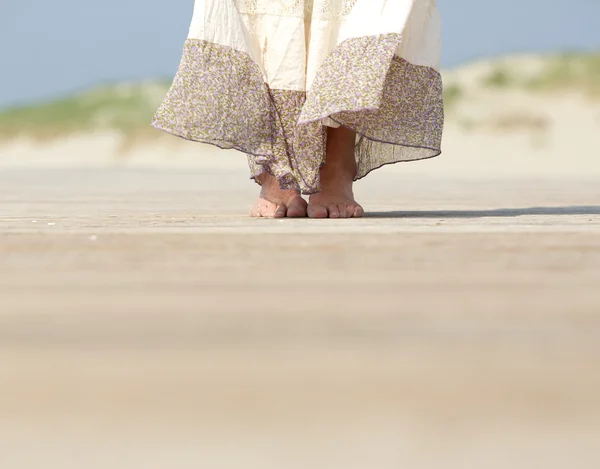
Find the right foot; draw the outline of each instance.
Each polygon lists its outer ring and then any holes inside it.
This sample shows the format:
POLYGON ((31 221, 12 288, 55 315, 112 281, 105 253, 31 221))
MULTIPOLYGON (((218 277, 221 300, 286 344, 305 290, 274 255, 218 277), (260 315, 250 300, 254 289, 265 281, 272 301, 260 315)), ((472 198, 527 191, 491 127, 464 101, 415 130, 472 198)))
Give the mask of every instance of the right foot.
POLYGON ((321 191, 310 196, 307 215, 311 218, 361 218, 364 214, 364 210, 355 200, 353 192, 353 182, 357 172, 357 166, 355 158, 355 150, 356 134, 348 129, 341 127, 337 129, 328 128, 327 154, 326 164, 320 169, 321 191))
POLYGON ((253 217, 278 218, 302 218, 307 216, 307 203, 302 197, 300 192, 292 190, 282 190, 277 179, 268 173, 264 172, 257 178, 262 187, 258 200, 251 210, 250 215, 253 217))
POLYGON ((364 211, 361 205, 356 202, 352 189, 354 176, 342 167, 329 166, 326 164, 321 170, 321 192, 311 195, 309 200, 308 215, 311 218, 360 218, 364 216, 364 211))

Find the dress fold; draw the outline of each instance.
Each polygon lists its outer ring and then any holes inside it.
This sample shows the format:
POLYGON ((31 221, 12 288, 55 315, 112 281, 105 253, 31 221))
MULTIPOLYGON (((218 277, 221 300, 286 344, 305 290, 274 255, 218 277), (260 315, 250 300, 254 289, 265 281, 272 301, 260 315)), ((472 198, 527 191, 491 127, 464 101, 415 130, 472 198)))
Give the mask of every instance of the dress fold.
POLYGON ((320 191, 319 170, 324 163, 328 126, 344 126, 356 132, 357 179, 386 164, 430 158, 440 154, 444 116, 441 76, 439 72, 439 47, 432 47, 439 39, 439 19, 434 0, 367 0, 380 7, 371 9, 361 0, 197 0, 194 16, 179 68, 169 91, 151 123, 154 127, 186 139, 238 150, 247 154, 252 179, 265 171, 276 177, 282 188, 298 190, 307 195, 320 191), (396 27, 389 17, 396 7, 399 19, 396 27), (381 32, 371 35, 380 22, 381 32), (360 20, 369 24, 353 25, 360 20))

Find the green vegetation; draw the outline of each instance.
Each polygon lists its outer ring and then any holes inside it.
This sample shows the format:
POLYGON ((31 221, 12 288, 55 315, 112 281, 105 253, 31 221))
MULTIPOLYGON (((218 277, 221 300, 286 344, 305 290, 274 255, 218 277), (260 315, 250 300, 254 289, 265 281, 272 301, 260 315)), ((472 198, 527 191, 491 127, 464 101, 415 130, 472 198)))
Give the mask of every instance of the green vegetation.
POLYGON ((484 86, 492 88, 506 88, 512 86, 515 82, 515 78, 505 67, 497 66, 489 75, 484 78, 483 82, 484 86))
POLYGON ((582 91, 592 97, 600 97, 600 53, 580 54, 570 53, 566 53, 550 58, 544 68, 543 72, 527 81, 526 85, 529 89, 539 91, 551 91, 569 89, 576 89, 582 91))
POLYGON ((454 83, 444 87, 444 91, 443 95, 444 103, 446 109, 452 109, 457 104, 464 94, 464 90, 459 85, 454 83))
POLYGON ((519 69, 517 64, 511 65, 509 61, 494 67, 488 75, 483 78, 482 85, 488 88, 503 89, 516 88, 539 92, 547 91, 564 91, 569 90, 578 91, 593 97, 600 97, 600 52, 594 53, 566 53, 542 58, 541 68, 534 73, 528 73, 519 69))
POLYGON ((62 136, 70 133, 96 130, 117 129, 127 134, 140 128, 147 127, 157 106, 167 90, 167 84, 163 82, 154 82, 147 84, 104 86, 81 94, 43 104, 7 109, 0 112, 0 137, 14 137, 22 134, 34 135, 38 138, 50 138, 62 136))

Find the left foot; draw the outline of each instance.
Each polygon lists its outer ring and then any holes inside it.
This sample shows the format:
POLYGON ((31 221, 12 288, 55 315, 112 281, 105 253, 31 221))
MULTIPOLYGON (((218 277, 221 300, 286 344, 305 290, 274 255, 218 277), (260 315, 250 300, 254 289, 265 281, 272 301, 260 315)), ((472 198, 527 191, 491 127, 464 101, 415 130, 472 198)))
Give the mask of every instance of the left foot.
POLYGON ((298 191, 288 190, 282 190, 276 178, 266 172, 257 177, 262 187, 259 197, 256 203, 252 208, 250 214, 253 217, 276 218, 299 218, 306 217, 307 213, 307 204, 298 191))

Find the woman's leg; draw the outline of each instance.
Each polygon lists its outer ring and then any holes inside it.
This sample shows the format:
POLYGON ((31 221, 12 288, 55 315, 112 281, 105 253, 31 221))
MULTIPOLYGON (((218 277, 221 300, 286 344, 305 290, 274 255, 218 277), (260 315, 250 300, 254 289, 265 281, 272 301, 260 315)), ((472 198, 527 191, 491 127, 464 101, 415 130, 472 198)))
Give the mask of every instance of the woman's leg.
POLYGON ((251 210, 251 216, 255 217, 282 218, 286 217, 295 218, 302 218, 307 216, 307 204, 298 191, 288 190, 282 190, 278 181, 273 176, 264 171, 259 177, 259 181, 262 187, 258 200, 251 210))
POLYGON ((327 142, 326 163, 320 170, 321 192, 311 195, 308 207, 308 216, 312 218, 354 218, 362 217, 364 213, 363 208, 355 201, 353 193, 353 182, 357 172, 355 153, 356 133, 344 127, 335 128, 329 127, 327 142))

